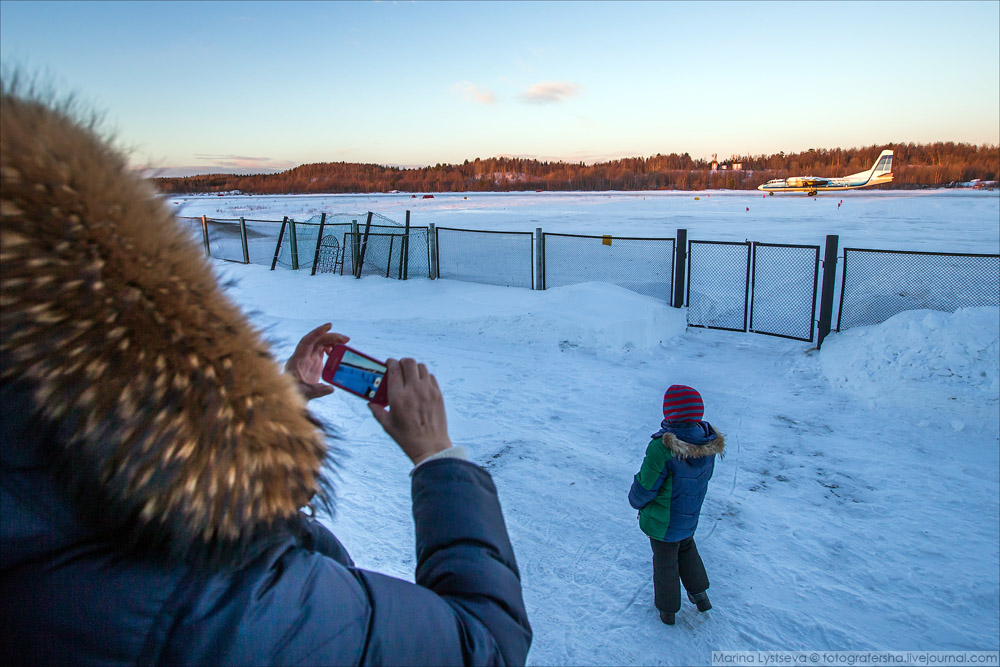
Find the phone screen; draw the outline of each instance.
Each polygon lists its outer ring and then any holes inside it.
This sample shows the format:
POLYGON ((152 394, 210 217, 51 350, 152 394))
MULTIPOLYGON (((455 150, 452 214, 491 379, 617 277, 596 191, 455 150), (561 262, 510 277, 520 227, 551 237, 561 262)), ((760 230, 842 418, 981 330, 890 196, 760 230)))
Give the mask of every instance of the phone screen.
POLYGON ((382 364, 367 358, 347 349, 335 371, 332 383, 338 385, 369 399, 373 399, 384 378, 387 368, 382 364))

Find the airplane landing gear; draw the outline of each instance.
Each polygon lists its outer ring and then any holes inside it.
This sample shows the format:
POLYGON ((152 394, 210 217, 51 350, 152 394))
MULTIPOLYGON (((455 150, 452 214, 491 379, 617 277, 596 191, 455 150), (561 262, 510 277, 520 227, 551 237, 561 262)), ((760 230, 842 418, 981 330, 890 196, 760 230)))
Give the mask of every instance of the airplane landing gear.
POLYGON ((769 192, 769 194, 768 192, 769 196, 774 196, 774 192, 769 192))
POLYGON ((817 191, 814 190, 807 193, 807 196, 815 196, 817 195, 817 191))

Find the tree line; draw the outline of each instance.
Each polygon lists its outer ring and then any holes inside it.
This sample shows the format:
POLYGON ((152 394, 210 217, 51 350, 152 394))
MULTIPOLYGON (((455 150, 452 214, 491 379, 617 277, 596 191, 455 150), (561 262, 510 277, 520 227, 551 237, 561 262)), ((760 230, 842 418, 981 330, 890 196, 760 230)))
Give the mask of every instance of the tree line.
POLYGON ((334 162, 305 164, 279 173, 248 175, 213 174, 184 177, 151 178, 159 191, 170 194, 238 191, 253 194, 404 192, 461 192, 531 190, 559 191, 753 189, 771 179, 800 175, 839 177, 869 169, 883 148, 894 149, 893 184, 875 187, 898 189, 947 186, 974 180, 996 181, 1000 172, 1000 153, 997 146, 947 142, 927 144, 899 144, 846 149, 816 149, 786 154, 733 156, 712 169, 712 161, 692 158, 688 153, 617 159, 593 164, 542 161, 513 157, 498 157, 415 168, 407 168, 358 163, 334 162))

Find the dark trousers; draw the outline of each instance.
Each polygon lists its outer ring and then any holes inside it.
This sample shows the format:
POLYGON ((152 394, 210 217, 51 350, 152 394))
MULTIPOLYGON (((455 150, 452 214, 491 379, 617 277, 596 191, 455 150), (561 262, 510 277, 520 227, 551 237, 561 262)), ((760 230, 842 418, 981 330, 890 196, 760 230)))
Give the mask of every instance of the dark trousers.
POLYGON ((660 611, 677 614, 681 605, 681 582, 688 593, 697 594, 709 589, 709 579, 693 538, 693 536, 677 542, 665 542, 650 538, 653 555, 653 573, 655 606, 660 611))

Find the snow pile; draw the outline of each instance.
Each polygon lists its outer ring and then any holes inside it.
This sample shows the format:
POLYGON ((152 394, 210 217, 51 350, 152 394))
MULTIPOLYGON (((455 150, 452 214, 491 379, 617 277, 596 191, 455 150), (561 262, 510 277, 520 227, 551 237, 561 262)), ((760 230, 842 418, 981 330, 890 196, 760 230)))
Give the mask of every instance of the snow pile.
POLYGON ((348 332, 369 329, 373 332, 398 328, 399 321, 406 321, 405 329, 414 333, 430 335, 445 333, 478 339, 483 346, 508 348, 511 344, 541 346, 555 352, 568 349, 595 352, 653 351, 672 338, 684 335, 686 324, 685 311, 614 285, 593 282, 536 291, 448 280, 414 280, 402 282, 373 276, 358 280, 319 275, 303 280, 292 271, 270 272, 264 267, 215 262, 222 281, 236 280, 229 292, 235 298, 246 292, 256 308, 264 308, 272 316, 333 322, 348 332))
POLYGON ((953 313, 925 310, 905 311, 878 325, 848 330, 827 338, 821 352, 823 372, 832 385, 869 401, 872 406, 899 405, 902 400, 922 409, 933 409, 955 399, 965 406, 969 403, 996 405, 1000 391, 1000 358, 997 353, 1000 334, 1000 309, 993 307, 962 308, 953 313))
MULTIPOLYGON (((533 294, 525 303, 529 308, 525 317, 517 320, 516 333, 528 337, 538 337, 547 342, 556 342, 562 350, 568 347, 591 351, 615 350, 630 351, 652 351, 667 340, 683 335, 686 327, 684 310, 668 307, 664 302, 610 284, 590 282, 581 284, 555 288, 533 294)), ((504 337, 511 334, 509 327, 496 332, 504 337)))

